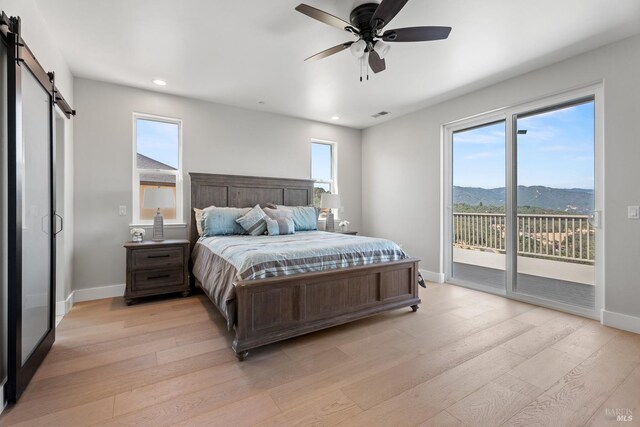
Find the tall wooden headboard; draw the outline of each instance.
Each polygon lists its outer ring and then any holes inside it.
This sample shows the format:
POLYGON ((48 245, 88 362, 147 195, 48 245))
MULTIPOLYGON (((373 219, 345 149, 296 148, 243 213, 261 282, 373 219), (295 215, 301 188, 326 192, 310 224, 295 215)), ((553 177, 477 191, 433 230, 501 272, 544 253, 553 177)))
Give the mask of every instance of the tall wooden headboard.
POLYGON ((220 207, 251 207, 259 204, 263 206, 269 203, 292 206, 305 206, 313 204, 313 195, 314 181, 305 179, 290 179, 263 177, 231 175, 196 173, 189 173, 191 184, 190 234, 191 248, 193 248, 198 238, 193 208, 205 208, 212 205, 220 207))

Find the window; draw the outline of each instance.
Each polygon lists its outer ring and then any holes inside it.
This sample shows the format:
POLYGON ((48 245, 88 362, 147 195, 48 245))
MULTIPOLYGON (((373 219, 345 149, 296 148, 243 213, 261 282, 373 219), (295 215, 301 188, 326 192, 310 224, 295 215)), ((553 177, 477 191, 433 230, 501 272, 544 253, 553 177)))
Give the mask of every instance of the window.
POLYGON ((166 223, 182 223, 182 161, 181 157, 182 147, 182 138, 181 120, 140 114, 134 114, 134 134, 133 213, 133 222, 137 224, 151 224, 157 209, 144 207, 144 198, 145 190, 151 188, 167 188, 172 190, 176 207, 170 208, 162 208, 161 213, 166 223))
MULTIPOLYGON (((314 206, 320 207, 321 195, 327 193, 337 194, 336 169, 335 143, 316 141, 312 141, 311 156, 311 177, 316 181, 314 185, 314 206)), ((322 211, 321 216, 322 218, 326 213, 322 211)))

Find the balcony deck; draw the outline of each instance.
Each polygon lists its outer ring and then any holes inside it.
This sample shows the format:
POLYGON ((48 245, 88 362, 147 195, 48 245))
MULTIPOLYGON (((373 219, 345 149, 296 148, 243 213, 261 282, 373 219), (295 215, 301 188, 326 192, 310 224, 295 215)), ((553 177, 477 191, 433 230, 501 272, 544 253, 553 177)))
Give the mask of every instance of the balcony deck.
MULTIPOLYGON (((518 251, 517 264, 518 268, 517 289, 518 293, 589 309, 595 309, 595 276, 594 272, 595 232, 586 215, 547 215, 519 214, 517 219, 518 241, 518 251)), ((505 214, 469 213, 454 213, 453 279, 474 283, 491 289, 504 290, 506 258, 505 251, 505 214)))
MULTIPOLYGON (((595 306, 595 289, 592 285, 556 279, 551 280, 547 278, 528 274, 518 274, 518 292, 527 295, 547 299, 593 310, 595 306)), ((453 270, 455 278, 494 289, 505 290, 505 271, 498 269, 462 263, 454 262, 453 270)))

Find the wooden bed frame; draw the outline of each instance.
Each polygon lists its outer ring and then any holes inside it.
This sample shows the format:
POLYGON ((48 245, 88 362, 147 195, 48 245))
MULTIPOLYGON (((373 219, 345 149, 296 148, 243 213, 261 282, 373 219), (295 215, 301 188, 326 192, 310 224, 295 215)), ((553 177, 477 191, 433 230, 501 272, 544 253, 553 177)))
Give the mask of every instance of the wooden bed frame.
MULTIPOLYGON (((410 307, 417 312, 419 302, 417 277, 419 260, 412 258, 406 260, 313 273, 238 282, 236 286, 236 314, 235 337, 232 347, 239 360, 244 360, 250 349, 402 307, 410 307)), ((311 205, 313 201, 313 180, 307 180, 195 173, 189 173, 191 180, 191 207, 190 238, 192 251, 198 238, 193 208, 203 208, 213 205, 220 207, 251 207, 257 204, 265 205, 269 203, 293 206, 311 205)), ((203 287, 191 274, 193 283, 203 287)))

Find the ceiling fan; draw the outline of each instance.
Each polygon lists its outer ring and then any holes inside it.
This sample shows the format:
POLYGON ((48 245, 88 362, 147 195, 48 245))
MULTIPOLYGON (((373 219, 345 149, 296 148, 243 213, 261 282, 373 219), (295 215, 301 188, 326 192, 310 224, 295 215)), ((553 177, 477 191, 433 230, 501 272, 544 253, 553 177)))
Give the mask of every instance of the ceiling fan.
POLYGON ((410 27, 381 31, 398 13, 409 0, 383 0, 379 3, 365 3, 352 10, 350 14, 350 23, 326 12, 305 4, 298 5, 295 10, 326 24, 346 31, 358 37, 358 41, 349 41, 325 50, 305 59, 305 61, 313 61, 321 59, 350 48, 353 55, 364 60, 368 57, 368 65, 375 74, 385 70, 386 66, 384 58, 390 49, 390 45, 384 42, 413 42, 439 40, 448 38, 452 27, 434 26, 410 27))

